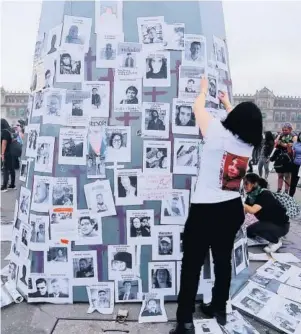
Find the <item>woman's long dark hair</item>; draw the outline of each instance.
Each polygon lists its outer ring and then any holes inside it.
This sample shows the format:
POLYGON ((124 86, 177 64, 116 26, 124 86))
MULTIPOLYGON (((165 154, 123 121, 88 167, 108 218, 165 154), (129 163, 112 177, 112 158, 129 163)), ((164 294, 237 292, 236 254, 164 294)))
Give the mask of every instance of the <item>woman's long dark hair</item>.
POLYGON ((274 137, 271 131, 266 131, 265 134, 265 143, 268 143, 272 141, 274 142, 274 137))
POLYGON ((260 110, 254 103, 250 102, 242 102, 235 107, 228 115, 226 119, 222 122, 223 126, 235 135, 244 142, 251 145, 255 147, 259 147, 262 142, 263 124, 262 118, 262 114, 260 110))
POLYGON ((1 119, 1 134, 3 130, 6 130, 11 131, 11 129, 9 125, 9 124, 6 119, 2 118, 1 119))

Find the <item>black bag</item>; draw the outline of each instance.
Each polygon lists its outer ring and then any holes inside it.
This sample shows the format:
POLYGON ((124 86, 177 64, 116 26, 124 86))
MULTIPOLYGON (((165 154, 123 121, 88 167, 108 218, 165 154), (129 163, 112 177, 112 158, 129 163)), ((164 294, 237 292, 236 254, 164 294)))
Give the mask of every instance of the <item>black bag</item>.
POLYGON ((11 141, 9 149, 10 155, 13 157, 17 157, 17 158, 21 157, 22 153, 22 144, 17 140, 17 136, 12 133, 8 130, 6 130, 10 133, 11 139, 11 141))

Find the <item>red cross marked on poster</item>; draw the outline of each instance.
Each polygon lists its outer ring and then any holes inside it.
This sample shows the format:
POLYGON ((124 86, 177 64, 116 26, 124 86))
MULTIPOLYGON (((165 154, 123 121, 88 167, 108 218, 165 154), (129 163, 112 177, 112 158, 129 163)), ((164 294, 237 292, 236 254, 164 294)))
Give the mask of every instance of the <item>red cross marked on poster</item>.
POLYGON ((151 96, 152 98, 152 102, 157 102, 157 96, 162 95, 168 94, 167 93, 167 91, 157 91, 156 87, 153 87, 152 90, 153 91, 147 92, 142 93, 146 96, 151 96))
POLYGON ((91 46, 85 56, 85 60, 87 67, 87 76, 86 80, 88 81, 92 81, 92 63, 96 61, 96 56, 94 55, 92 55, 92 51, 91 46))
POLYGON ((131 120, 135 120, 139 119, 139 116, 130 116, 130 113, 125 111, 124 116, 116 117, 116 120, 125 122, 122 124, 125 126, 129 126, 131 120))

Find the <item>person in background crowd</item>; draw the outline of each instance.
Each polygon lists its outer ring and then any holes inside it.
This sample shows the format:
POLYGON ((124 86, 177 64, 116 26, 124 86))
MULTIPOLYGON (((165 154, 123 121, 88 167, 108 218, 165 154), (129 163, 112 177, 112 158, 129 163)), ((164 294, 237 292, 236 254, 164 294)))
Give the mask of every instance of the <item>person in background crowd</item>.
POLYGON ((270 156, 274 148, 274 138, 271 132, 267 131, 266 133, 265 131, 265 136, 261 150, 258 165, 258 170, 260 177, 262 177, 263 167, 265 172, 265 177, 266 181, 268 179, 269 171, 269 162, 270 156))
POLYGON ((289 194, 292 198, 295 194, 296 188, 299 180, 299 176, 298 175, 301 163, 301 132, 300 132, 297 137, 297 142, 294 143, 292 148, 293 152, 293 160, 291 172, 291 183, 289 193, 289 194))
POLYGON ((275 145, 276 149, 272 157, 271 156, 271 161, 274 161, 274 168, 278 175, 278 187, 277 192, 282 192, 283 182, 285 179, 285 193, 288 193, 290 188, 291 176, 292 162, 291 164, 292 156, 292 147, 294 142, 297 141, 297 137, 292 133, 292 125, 289 123, 285 123, 282 128, 282 134, 278 135, 275 141, 275 145))
POLYGON ((247 233, 248 237, 253 238, 257 236, 261 237, 269 241, 269 245, 263 249, 266 253, 276 252, 282 245, 281 237, 285 236, 288 232, 290 227, 289 218, 286 213, 286 209, 281 204, 267 188, 267 182, 254 173, 248 173, 244 179, 244 186, 247 196, 244 207, 246 213, 254 214, 258 221, 259 222, 254 223, 247 227, 247 233))
POLYGON ((12 131, 8 123, 5 119, 1 118, 1 160, 3 164, 3 183, 1 187, 1 192, 5 192, 9 189, 16 189, 15 184, 15 157, 12 157, 11 153, 10 152, 10 146, 12 142, 12 131), (11 179, 10 185, 8 185, 9 179, 9 174, 11 179))
POLYGON ((183 235, 183 254, 180 285, 180 291, 178 297, 177 322, 176 328, 170 331, 170 334, 195 334, 195 329, 193 323, 193 314, 195 310, 195 299, 198 288, 200 273, 209 249, 211 247, 214 262, 215 282, 212 291, 212 300, 210 304, 201 304, 202 313, 211 318, 215 317, 218 323, 224 326, 226 322, 226 305, 229 295, 232 268, 231 267, 232 253, 235 237, 245 219, 244 210, 239 191, 240 185, 244 175, 237 182, 237 187, 232 187, 230 191, 223 189, 223 178, 230 161, 235 156, 241 160, 245 161, 245 172, 247 168, 248 159, 251 157, 253 148, 261 145, 263 129, 261 111, 253 102, 244 102, 237 105, 233 110, 227 94, 223 92, 219 94, 219 98, 224 105, 228 114, 225 120, 221 121, 213 116, 205 109, 205 105, 208 88, 208 80, 202 77, 200 93, 194 104, 194 113, 205 142, 202 149, 202 157, 196 184, 191 200, 191 204, 183 235), (201 221, 199 217, 204 217, 201 221))

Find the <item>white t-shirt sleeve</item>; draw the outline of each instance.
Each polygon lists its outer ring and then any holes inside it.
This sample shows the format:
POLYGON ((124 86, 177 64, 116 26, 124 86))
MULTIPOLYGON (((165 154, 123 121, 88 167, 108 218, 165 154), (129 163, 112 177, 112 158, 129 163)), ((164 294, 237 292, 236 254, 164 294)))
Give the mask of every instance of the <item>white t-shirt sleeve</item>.
POLYGON ((216 118, 212 118, 208 126, 206 135, 204 139, 206 140, 204 141, 210 141, 213 139, 221 138, 225 136, 226 129, 225 129, 220 120, 216 118))

